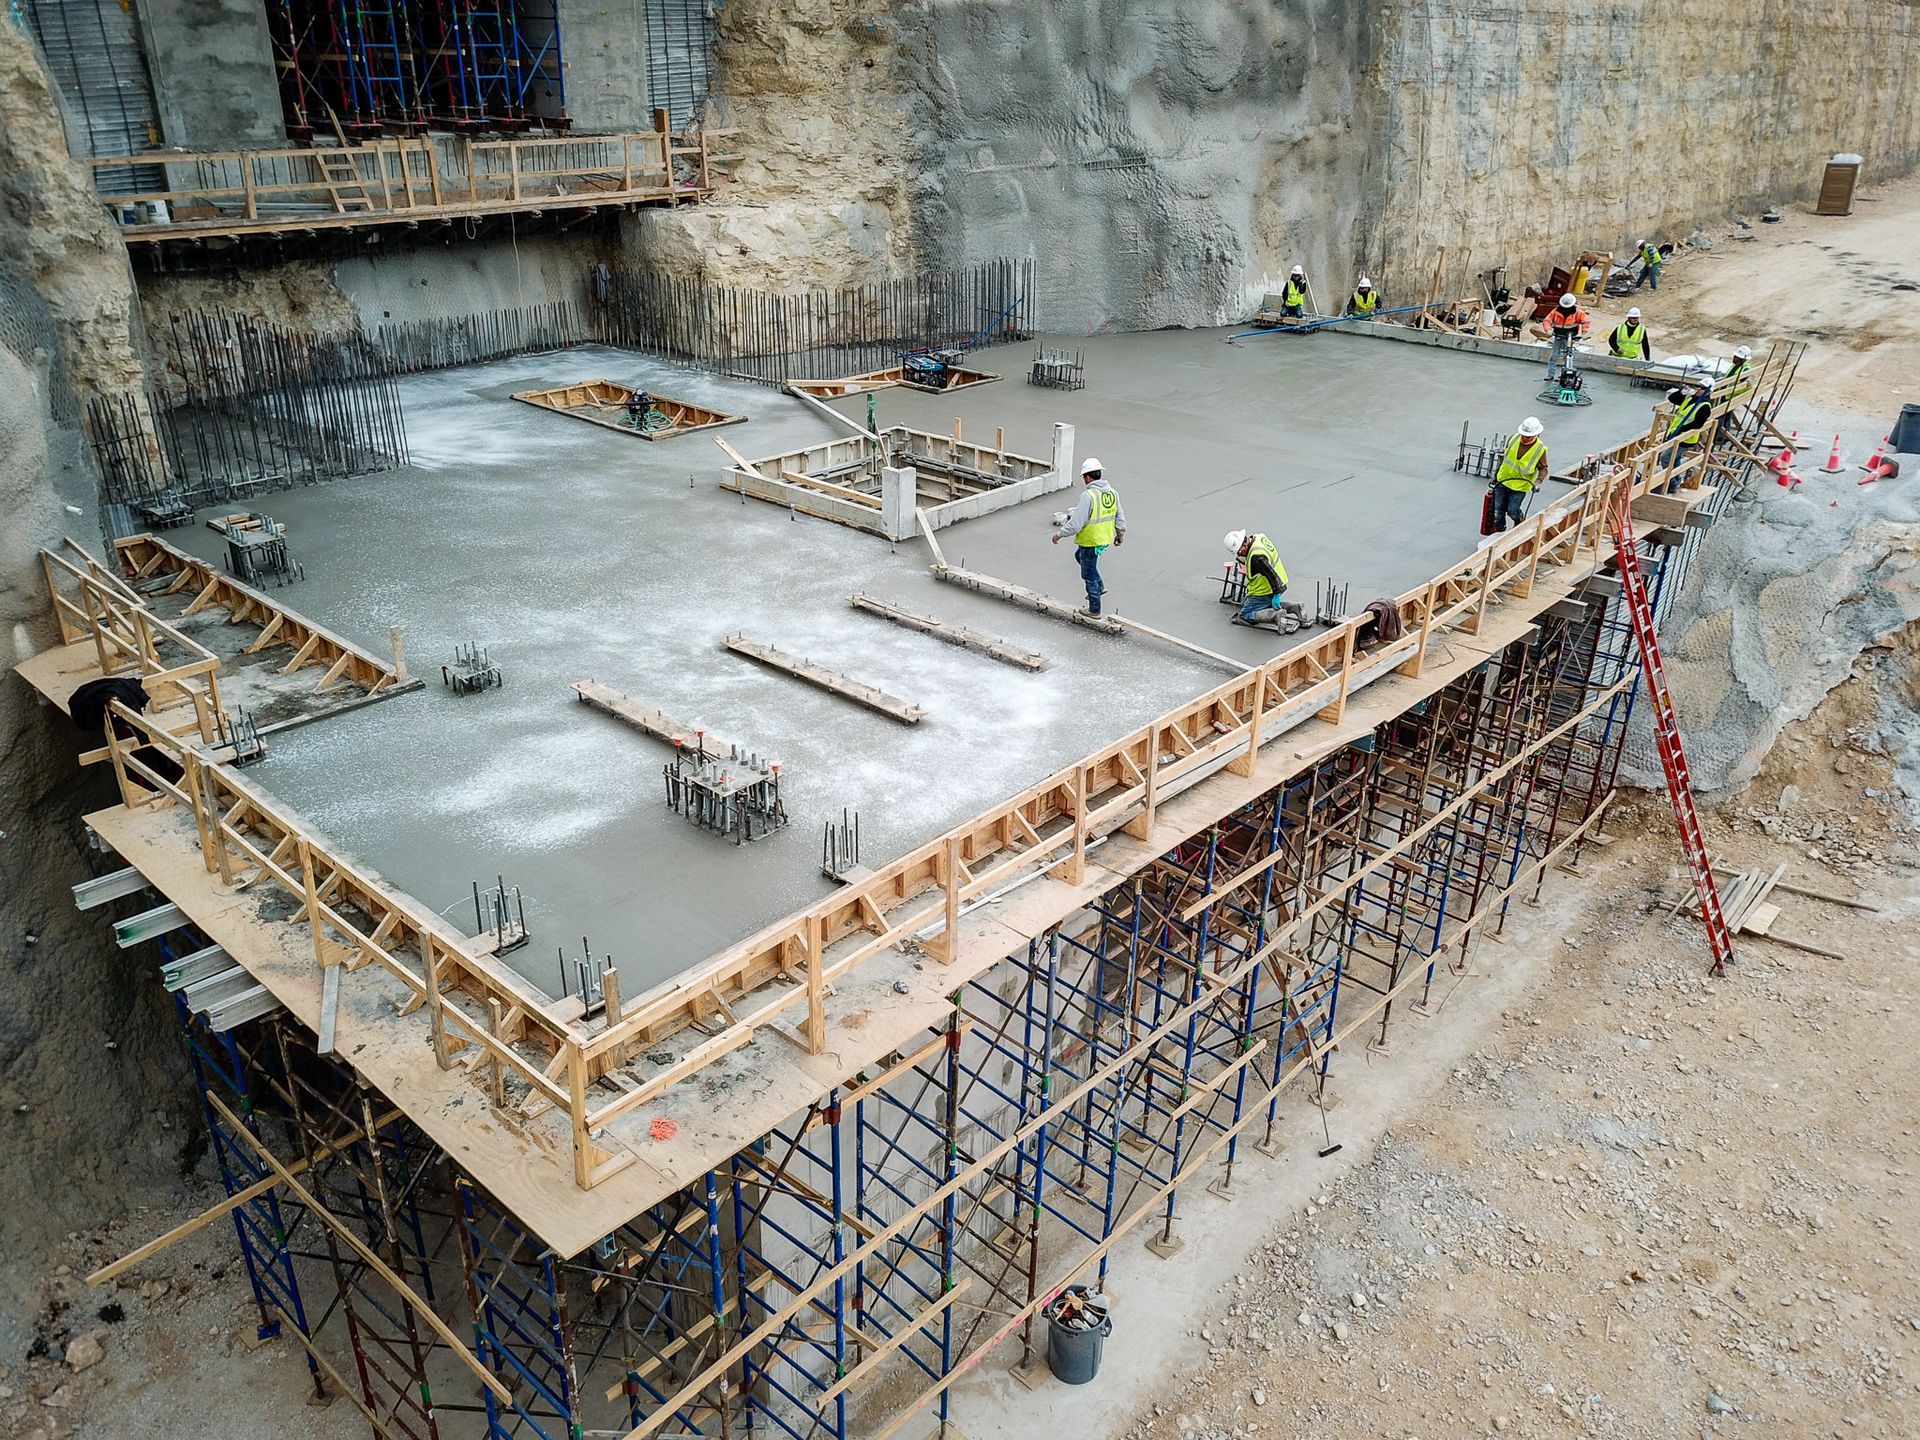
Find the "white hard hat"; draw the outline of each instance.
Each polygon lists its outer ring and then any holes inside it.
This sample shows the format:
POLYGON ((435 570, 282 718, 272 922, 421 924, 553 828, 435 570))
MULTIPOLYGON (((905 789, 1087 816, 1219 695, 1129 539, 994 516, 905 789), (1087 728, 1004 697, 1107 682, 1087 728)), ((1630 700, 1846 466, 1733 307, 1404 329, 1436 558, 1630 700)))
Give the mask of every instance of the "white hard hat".
POLYGON ((1641 319, 1641 310, 1637 307, 1631 307, 1626 313, 1627 320, 1637 320, 1641 319))
POLYGON ((1752 353, 1750 347, 1743 345, 1736 348, 1734 352, 1734 358, 1740 360, 1745 360, 1750 359, 1752 353))
POLYGON ((1229 551, 1237 554, 1241 546, 1247 538, 1247 532, 1241 528, 1228 532, 1223 538, 1223 542, 1229 551))
POLYGON ((1372 289, 1372 283, 1370 279, 1363 276, 1358 280, 1358 289, 1372 289))
POLYGON ((1102 472, 1103 468, 1101 463, 1097 458, 1089 457, 1082 462, 1079 473, 1084 477, 1102 472))
POLYGON ((1563 293, 1558 302, 1560 308, 1565 309, 1574 309, 1577 303, 1574 296, 1570 293, 1563 293))
POLYGON ((1536 437, 1542 434, 1543 430, 1542 422, 1536 416, 1527 416, 1518 427, 1518 432, 1521 436, 1536 437))
POLYGON ((1291 273, 1294 276, 1303 276, 1304 272, 1303 267, 1297 265, 1292 268, 1291 273))

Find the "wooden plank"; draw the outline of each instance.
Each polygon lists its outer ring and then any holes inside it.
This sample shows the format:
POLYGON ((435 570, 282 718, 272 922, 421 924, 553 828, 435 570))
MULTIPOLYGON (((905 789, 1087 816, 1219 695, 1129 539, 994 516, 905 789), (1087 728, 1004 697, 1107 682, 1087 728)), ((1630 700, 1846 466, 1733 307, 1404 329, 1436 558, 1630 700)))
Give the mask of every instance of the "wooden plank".
POLYGON ((692 749, 699 745, 709 754, 744 753, 714 733, 676 721, 656 710, 640 705, 629 697, 596 680, 584 679, 570 685, 582 701, 634 727, 643 733, 676 746, 692 749))
POLYGON ((1046 615, 1102 633, 1116 636, 1124 633, 1124 627, 1116 617, 1089 616, 1072 606, 1017 585, 955 566, 936 564, 931 570, 937 579, 1020 605, 1046 615))
POLYGON ((723 643, 727 650, 874 710, 904 724, 916 724, 930 713, 924 708, 899 699, 875 687, 739 635, 731 635, 723 643))
POLYGON ((907 610, 863 593, 849 595, 849 604, 855 608, 905 627, 982 654, 999 661, 1032 671, 1044 670, 1050 662, 1044 656, 980 634, 965 628, 907 610))

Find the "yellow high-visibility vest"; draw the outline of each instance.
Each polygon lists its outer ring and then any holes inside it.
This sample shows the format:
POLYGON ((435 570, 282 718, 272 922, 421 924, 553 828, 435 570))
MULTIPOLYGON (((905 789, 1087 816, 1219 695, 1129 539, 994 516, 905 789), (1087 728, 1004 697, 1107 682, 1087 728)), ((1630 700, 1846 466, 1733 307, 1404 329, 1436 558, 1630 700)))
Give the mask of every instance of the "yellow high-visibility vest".
POLYGON ((1354 313, 1358 315, 1364 315, 1372 313, 1377 305, 1378 299, 1378 293, 1370 290, 1365 292, 1356 290, 1351 297, 1350 304, 1354 313))
POLYGON ((1691 418, 1701 404, 1693 398, 1689 397, 1676 406, 1666 437, 1670 439, 1678 436, 1678 443, 1690 445, 1699 443, 1704 424, 1691 430, 1684 434, 1680 434, 1681 429, 1691 418))
POLYGON ((1642 359, 1646 331, 1644 325, 1635 327, 1623 322, 1615 331, 1622 358, 1642 359))
POLYGON ((1289 279, 1284 294, 1284 303, 1288 306, 1303 306, 1306 302, 1306 291, 1303 283, 1289 279))
POLYGON ((1097 549, 1109 547, 1113 543, 1116 527, 1115 522, 1119 507, 1118 495, 1109 487, 1095 487, 1092 492, 1092 509, 1089 521, 1076 532, 1075 542, 1078 547, 1097 549))
POLYGON ((1253 569, 1252 562, 1255 556, 1263 556, 1268 562, 1284 588, 1288 583, 1287 576, 1277 550, 1271 539, 1263 534, 1256 534, 1250 539, 1246 560, 1247 583, 1246 592, 1250 598, 1261 598, 1274 594, 1273 586, 1253 569))
POLYGON ((1544 471, 1547 451, 1546 442, 1534 436, 1532 446, 1522 455, 1519 447, 1527 437, 1516 435, 1510 440, 1496 476, 1497 482, 1505 487, 1523 492, 1531 492, 1544 471))

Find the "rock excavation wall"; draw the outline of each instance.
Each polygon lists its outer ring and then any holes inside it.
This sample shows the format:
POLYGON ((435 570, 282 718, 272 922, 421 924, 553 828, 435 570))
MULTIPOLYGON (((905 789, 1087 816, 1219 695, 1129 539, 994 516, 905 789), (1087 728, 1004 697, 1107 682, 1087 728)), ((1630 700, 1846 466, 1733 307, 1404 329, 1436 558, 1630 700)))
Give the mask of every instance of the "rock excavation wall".
POLYGON ((18 1356, 31 1341, 34 1269, 47 1238, 129 1205, 129 1193, 157 1193, 178 1171, 190 1092, 162 992, 142 958, 138 968, 117 950, 105 922, 75 910, 69 886, 90 876, 78 815, 112 802, 112 781, 99 766, 81 773, 72 764, 80 736, 7 669, 55 639, 36 552, 60 544, 63 532, 97 547, 96 483, 78 426, 84 396, 138 383, 141 369, 132 341, 132 285, 118 237, 68 157, 55 102, 20 30, 0 22, 0 318, 0 702, 0 1198, 0 1352, 18 1356))
POLYGON ((1920 61, 1920 9, 1902 0, 1758 0, 1482 3, 1478 0, 1283 0, 1262 7, 1206 0, 1123 6, 1091 0, 914 0, 886 8, 842 0, 731 0, 720 9, 714 118, 740 129, 738 181, 715 206, 641 213, 627 222, 627 253, 638 264, 778 290, 838 284, 1009 254, 1039 262, 1041 324, 1065 331, 1238 321, 1291 263, 1305 263, 1328 304, 1364 269, 1382 281, 1389 300, 1422 299, 1442 244, 1450 285, 1494 264, 1525 274, 1585 247, 1624 247, 1644 234, 1682 235, 1703 219, 1811 196, 1829 153, 1861 151, 1873 178, 1905 173, 1920 161, 1920 102, 1904 79, 1920 61))
MULTIPOLYGON (((1835 508, 1821 494, 1782 491, 1768 481, 1755 483, 1714 527, 1662 628, 1662 652, 1697 789, 1726 796, 1753 781, 1781 734, 1882 653, 1911 648, 1914 622, 1920 621, 1920 511, 1912 492, 1887 483, 1856 491, 1835 508)), ((1888 684, 1878 728, 1880 752, 1902 758, 1901 787, 1911 815, 1920 820, 1920 781, 1910 758, 1920 727, 1911 686, 1888 684)), ((1641 706, 1622 778, 1648 787, 1664 784, 1641 706)))

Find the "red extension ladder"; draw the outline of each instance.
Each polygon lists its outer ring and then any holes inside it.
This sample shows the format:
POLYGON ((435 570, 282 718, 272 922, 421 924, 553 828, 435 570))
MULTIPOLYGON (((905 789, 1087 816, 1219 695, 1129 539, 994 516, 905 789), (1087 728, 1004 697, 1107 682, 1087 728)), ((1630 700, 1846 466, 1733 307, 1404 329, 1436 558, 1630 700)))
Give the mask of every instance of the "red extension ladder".
POLYGON ((1712 951, 1714 976, 1725 976, 1727 963, 1734 959, 1732 934, 1721 906, 1692 791, 1690 773, 1659 650, 1653 612, 1641 566, 1631 518, 1631 483, 1621 476, 1612 510, 1611 525, 1623 595, 1629 611, 1653 714, 1654 733, 1680 835, 1712 951))

